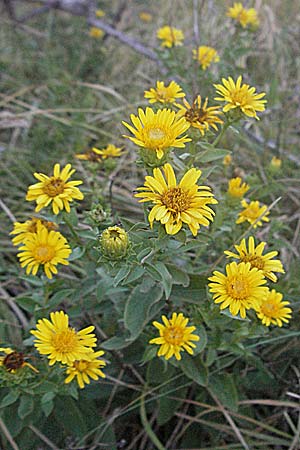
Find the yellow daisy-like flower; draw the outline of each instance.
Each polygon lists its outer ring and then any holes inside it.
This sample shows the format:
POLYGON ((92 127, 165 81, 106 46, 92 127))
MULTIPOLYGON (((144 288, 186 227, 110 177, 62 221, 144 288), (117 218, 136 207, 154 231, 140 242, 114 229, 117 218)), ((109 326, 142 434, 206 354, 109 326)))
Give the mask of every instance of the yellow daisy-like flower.
POLYGON ((103 37, 105 33, 104 32, 102 29, 95 27, 91 27, 89 31, 90 38, 91 37, 99 39, 103 37))
POLYGON ((106 362, 101 359, 97 359, 101 356, 104 355, 104 351, 100 351, 94 352, 87 355, 85 359, 77 360, 73 362, 71 366, 66 369, 67 378, 65 379, 65 383, 68 384, 76 377, 78 385, 82 390, 85 386, 85 384, 90 384, 90 378, 97 381, 100 377, 105 379, 105 375, 101 369, 106 366, 106 362))
POLYGON ((136 197, 141 198, 140 202, 151 202, 155 205, 150 212, 148 218, 151 228, 155 219, 160 222, 165 226, 167 234, 174 235, 179 232, 185 222, 188 226, 195 237, 201 225, 208 226, 210 221, 213 221, 214 211, 207 205, 218 203, 211 192, 209 186, 197 186, 197 181, 201 175, 201 171, 195 168, 189 169, 178 184, 177 183, 174 171, 170 164, 163 165, 164 176, 159 168, 153 169, 153 176, 146 176, 144 186, 136 189, 143 192, 135 194, 136 197))
POLYGON ((157 38, 162 41, 161 43, 161 47, 165 47, 170 48, 174 46, 181 46, 183 45, 184 35, 182 31, 182 30, 172 27, 168 26, 164 26, 157 30, 157 38))
POLYGON ((256 309, 260 307, 261 299, 266 295, 268 288, 263 286, 267 282, 262 272, 256 268, 251 268, 251 263, 238 263, 234 262, 226 266, 226 275, 225 275, 218 271, 213 271, 213 276, 209 278, 209 288, 213 295, 214 303, 221 303, 220 308, 222 310, 229 307, 230 313, 235 316, 240 313, 242 318, 246 318, 246 310, 252 308, 256 309))
POLYGON ((264 297, 260 306, 256 311, 258 317, 262 322, 263 325, 269 326, 272 324, 278 326, 282 328, 283 322, 288 323, 291 317, 292 310, 287 306, 291 304, 287 301, 282 301, 283 295, 273 289, 270 292, 270 289, 265 297, 264 297))
POLYGON ((58 225, 53 222, 48 221, 44 220, 34 217, 22 223, 18 222, 14 222, 14 229, 10 233, 10 235, 17 235, 12 240, 13 245, 18 245, 24 242, 28 236, 32 234, 37 232, 37 224, 41 224, 49 230, 58 230, 58 225))
POLYGON ((167 360, 171 358, 174 355, 177 360, 181 360, 181 356, 180 352, 186 350, 189 354, 193 355, 193 349, 197 346, 192 342, 201 340, 198 335, 192 334, 197 328, 194 326, 187 327, 189 319, 184 317, 182 313, 178 314, 174 312, 171 319, 167 319, 163 314, 162 318, 163 324, 156 321, 152 323, 159 331, 160 336, 149 341, 150 344, 156 344, 160 345, 157 355, 162 356, 167 360))
POLYGON ((242 84, 242 76, 240 75, 235 83, 231 77, 227 78, 229 79, 222 78, 223 85, 219 84, 214 85, 216 89, 217 94, 221 95, 220 97, 216 97, 215 100, 226 102, 226 104, 223 108, 223 112, 227 112, 233 109, 238 109, 244 114, 249 117, 255 117, 258 121, 259 119, 255 111, 265 111, 265 105, 264 105, 267 101, 261 99, 267 94, 263 93, 257 94, 255 87, 251 87, 247 84, 242 84))
POLYGON ((141 21, 148 23, 151 22, 153 18, 152 14, 151 14, 147 12, 143 11, 139 13, 139 17, 141 21))
POLYGON ((273 169, 277 169, 277 170, 281 168, 282 162, 282 160, 281 159, 276 157, 277 156, 273 156, 271 160, 270 165, 273 169))
POLYGON ((27 201, 36 201, 37 205, 35 211, 39 211, 45 207, 52 203, 52 209, 54 214, 58 214, 63 209, 70 213, 70 207, 69 203, 75 199, 81 201, 84 197, 81 191, 76 187, 84 182, 79 180, 73 181, 68 181, 69 179, 75 171, 75 169, 71 169, 71 164, 67 164, 61 171, 59 164, 55 164, 53 174, 54 175, 50 177, 42 173, 34 173, 34 177, 40 181, 33 185, 29 186, 26 198, 27 201))
POLYGON ((244 28, 245 28, 249 25, 255 27, 259 26, 259 20, 257 16, 257 12, 254 8, 250 8, 248 9, 243 7, 242 3, 238 2, 239 3, 234 3, 233 7, 230 7, 227 12, 227 16, 232 18, 238 22, 244 28))
POLYGON ((171 81, 169 85, 165 86, 164 82, 158 81, 156 83, 156 88, 150 88, 150 90, 144 92, 144 97, 149 99, 149 103, 158 103, 156 102, 165 103, 175 103, 176 99, 185 97, 185 95, 181 88, 175 81, 171 81))
POLYGON ((223 251, 228 257, 232 257, 237 259, 244 263, 249 262, 252 268, 254 267, 263 272, 264 276, 268 278, 273 282, 277 282, 277 276, 272 272, 285 273, 282 264, 280 260, 274 260, 273 258, 278 255, 277 251, 270 252, 263 255, 263 253, 266 243, 262 242, 255 247, 255 242, 254 238, 250 235, 248 242, 248 247, 247 249, 246 239, 242 239, 239 245, 235 245, 235 249, 237 250, 237 254, 230 251, 223 251))
POLYGON ((201 66, 203 70, 206 70, 213 62, 217 62, 220 60, 219 56, 217 52, 214 48, 207 46, 199 46, 198 49, 194 49, 193 52, 193 59, 197 60, 201 66))
POLYGON ((4 353, 5 356, 0 356, 0 366, 3 366, 7 371, 11 373, 15 373, 17 370, 26 367, 28 367, 35 372, 38 373, 39 371, 33 366, 30 363, 26 362, 24 354, 20 352, 18 352, 8 347, 4 347, 6 348, 0 348, 0 353, 4 353))
POLYGON ((122 228, 117 226, 109 227, 103 231, 100 239, 100 243, 103 254, 113 260, 121 258, 126 256, 128 250, 129 244, 129 240, 127 232, 122 228))
POLYGON ((106 159, 111 158, 115 158, 119 157, 123 154, 122 152, 122 148, 119 148, 112 144, 109 144, 106 148, 102 149, 97 149, 99 148, 94 147, 83 154, 74 154, 77 159, 90 161, 91 162, 100 162, 106 159))
POLYGON ((241 204, 244 208, 244 210, 240 212, 238 218, 235 223, 239 224, 247 221, 254 227, 252 228, 257 228, 257 226, 261 226, 263 225, 262 221, 267 222, 271 221, 267 216, 271 213, 266 209, 268 209, 266 205, 260 205, 260 201, 252 201, 249 203, 243 199, 241 204))
POLYGON ((250 189, 250 187, 247 183, 243 182, 241 178, 239 177, 235 177, 237 178, 232 178, 228 183, 228 190, 227 192, 230 196, 235 198, 239 198, 243 197, 246 192, 250 189))
POLYGON ((147 107, 145 113, 143 109, 139 108, 138 112, 139 116, 131 114, 130 118, 135 128, 123 121, 123 125, 128 128, 135 137, 123 135, 139 146, 155 151, 158 159, 161 159, 164 155, 164 151, 172 147, 185 148, 185 143, 191 141, 191 139, 184 136, 180 138, 178 137, 189 128, 189 125, 184 118, 179 118, 174 111, 167 109, 158 110, 156 113, 149 107, 147 107))
POLYGON ((224 156, 223 161, 223 165, 225 166, 229 166, 232 162, 232 158, 230 154, 228 154, 224 156))
POLYGON ((71 253, 71 250, 64 236, 60 233, 52 230, 50 231, 41 224, 37 224, 37 229, 36 233, 32 233, 27 236, 23 246, 19 249, 20 251, 17 255, 20 261, 22 267, 26 267, 26 274, 31 274, 36 275, 40 265, 43 265, 46 276, 50 279, 52 278, 52 273, 57 275, 57 270, 56 266, 59 264, 68 265, 69 263, 67 259, 71 253))
POLYGON ((207 107, 208 101, 207 97, 202 105, 202 100, 200 95, 198 95, 193 102, 192 105, 184 99, 183 100, 184 105, 177 104, 176 106, 179 108, 178 115, 180 117, 184 117, 188 124, 193 127, 198 128, 202 136, 204 136, 205 132, 209 130, 209 127, 211 127, 217 131, 218 129, 216 124, 222 124, 223 122, 219 116, 217 115, 222 114, 219 110, 221 106, 207 107))
POLYGON ((101 9, 97 9, 96 12, 96 17, 100 18, 105 16, 106 15, 104 11, 101 9))
POLYGON ((97 339, 94 333, 92 333, 95 327, 94 326, 90 326, 77 332, 74 328, 69 327, 69 316, 62 311, 58 311, 50 313, 50 321, 44 318, 39 320, 36 326, 37 329, 29 331, 36 337, 36 339, 33 344, 41 355, 48 355, 49 365, 51 366, 58 362, 72 366, 74 361, 78 361, 88 359, 93 352, 92 348, 96 346, 97 339))

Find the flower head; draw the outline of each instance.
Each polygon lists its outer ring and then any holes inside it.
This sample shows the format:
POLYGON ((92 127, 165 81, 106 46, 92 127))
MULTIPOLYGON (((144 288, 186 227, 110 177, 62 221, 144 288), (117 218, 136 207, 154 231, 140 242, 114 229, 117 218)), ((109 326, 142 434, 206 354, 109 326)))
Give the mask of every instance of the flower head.
POLYGON ((283 322, 288 323, 291 317, 292 310, 287 306, 291 304, 287 301, 282 301, 283 295, 273 289, 268 291, 264 297, 259 308, 256 309, 257 316, 261 320, 263 325, 270 326, 270 324, 276 325, 282 328, 283 322))
POLYGON ((217 52, 214 48, 207 46, 199 46, 198 49, 194 49, 193 52, 193 58, 198 61, 204 71, 205 70, 214 62, 218 62, 220 60, 219 56, 217 52))
POLYGON ((72 365, 75 360, 89 359, 90 354, 93 352, 92 348, 96 346, 96 336, 92 331, 94 330, 94 326, 90 326, 77 332, 74 328, 69 327, 69 316, 62 311, 59 311, 50 313, 50 321, 47 319, 40 319, 36 326, 37 330, 33 330, 29 331, 36 337, 34 344, 38 351, 42 355, 48 355, 49 363, 50 367, 57 362, 64 364, 72 365))
POLYGON ((145 11, 143 11, 139 13, 139 17, 141 21, 148 23, 152 21, 153 17, 152 14, 145 11))
POLYGON ((102 29, 95 27, 91 27, 89 31, 90 38, 91 37, 99 39, 103 37, 105 33, 104 32, 102 29))
POLYGON ((0 348, 0 353, 4 353, 5 356, 0 356, 0 366, 2 366, 9 372, 14 373, 20 369, 26 367, 28 367, 35 372, 38 373, 39 371, 29 363, 27 362, 26 362, 24 354, 20 352, 18 352, 8 347, 4 348, 0 348))
POLYGON ((157 355, 160 356, 164 356, 166 360, 170 359, 174 355, 177 360, 181 360, 181 356, 180 352, 186 350, 189 354, 193 355, 193 349, 197 346, 192 342, 201 340, 198 335, 192 334, 197 328, 193 326, 187 327, 189 319, 184 317, 182 313, 178 314, 174 312, 171 319, 167 319, 163 314, 162 318, 163 324, 156 321, 152 323, 159 331, 160 336, 149 341, 150 344, 156 344, 160 345, 157 355))
POLYGON ((280 169, 282 164, 282 160, 281 159, 276 157, 277 156, 273 156, 271 160, 270 165, 272 169, 278 170, 280 169))
POLYGON ((228 191, 227 191, 230 196, 235 198, 239 198, 243 197, 246 192, 250 189, 250 187, 247 183, 243 182, 241 178, 239 177, 235 177, 237 178, 232 178, 228 183, 228 191))
POLYGON ((67 164, 61 171, 59 164, 55 164, 53 174, 54 175, 50 177, 42 173, 34 173, 35 178, 39 180, 39 182, 33 185, 29 186, 26 198, 27 201, 36 201, 37 205, 35 211, 39 211, 45 207, 52 203, 53 214, 58 214, 60 210, 64 209, 68 212, 70 212, 70 207, 69 203, 75 199, 82 200, 84 197, 81 191, 75 186, 77 186, 83 183, 79 180, 73 181, 68 181, 69 179, 75 171, 75 169, 71 169, 71 164, 67 164))
POLYGON ((90 378, 97 381, 100 377, 105 379, 105 375, 101 369, 106 366, 106 362, 101 359, 97 359, 101 356, 104 355, 104 351, 99 351, 90 353, 86 355, 85 359, 75 360, 66 370, 67 378, 65 379, 65 383, 69 383, 76 377, 78 385, 82 390, 85 386, 85 384, 90 384, 90 378))
POLYGON ((169 85, 165 86, 164 82, 158 81, 156 83, 156 88, 150 88, 150 90, 144 92, 144 97, 149 99, 149 103, 173 103, 179 98, 183 98, 185 95, 181 88, 175 81, 171 81, 169 85))
POLYGON ((223 112, 227 112, 233 109, 238 109, 244 114, 249 117, 254 117, 259 120, 256 111, 264 111, 265 107, 264 105, 267 101, 262 99, 265 95, 265 93, 257 94, 255 87, 251 87, 246 84, 242 84, 242 76, 239 76, 236 82, 230 77, 228 79, 222 78, 223 85, 219 84, 215 84, 216 92, 221 96, 214 99, 216 100, 226 102, 226 104, 223 108, 223 112))
POLYGON ((113 260, 121 258, 126 256, 128 250, 129 244, 129 240, 127 232, 123 228, 116 226, 112 226, 104 230, 100 238, 101 250, 103 254, 113 260))
POLYGON ((235 20, 244 28, 245 28, 249 25, 256 28, 259 24, 259 20, 257 16, 257 12, 254 8, 250 8, 248 9, 243 7, 242 3, 238 2, 239 3, 234 3, 233 7, 230 7, 227 12, 227 16, 230 17, 235 20))
POLYGON ((164 26, 157 30, 157 38, 162 41, 161 43, 161 47, 165 47, 170 48, 174 46, 182 46, 183 44, 184 36, 183 32, 179 29, 172 27, 168 26, 164 26))
POLYGON ((96 12, 96 17, 100 18, 105 16, 106 15, 104 11, 101 9, 97 9, 96 12))
POLYGON ((229 307, 230 313, 235 316, 240 313, 242 318, 246 318, 246 310, 253 308, 259 308, 262 299, 266 294, 268 288, 262 286, 267 282, 262 272, 256 268, 251 268, 251 264, 243 262, 239 264, 234 262, 226 266, 226 275, 225 275, 218 271, 213 271, 213 276, 209 278, 209 288, 213 295, 214 303, 221 303, 220 308, 222 310, 229 307))
POLYGON ((262 242, 255 247, 255 242, 254 238, 250 235, 248 242, 248 249, 247 246, 246 239, 242 239, 241 243, 239 245, 235 245, 235 249, 237 250, 237 254, 230 251, 223 252, 229 257, 233 257, 243 262, 249 262, 252 268, 256 268, 262 271, 265 277, 269 278, 271 281, 276 282, 277 278, 274 272, 284 273, 284 269, 280 260, 274 260, 273 258, 278 255, 277 251, 270 252, 263 255, 263 253, 266 243, 262 242))
POLYGON ((230 154, 228 154, 224 156, 223 161, 223 165, 225 166, 229 166, 232 162, 232 158, 230 154))
POLYGON ((18 245, 24 242, 28 236, 31 236, 32 234, 37 232, 37 227, 39 223, 49 230, 57 230, 58 226, 56 223, 44 220, 34 217, 22 223, 18 222, 14 222, 14 229, 9 233, 12 235, 17 235, 12 239, 13 245, 18 245))
POLYGON ((59 264, 68 265, 67 259, 71 253, 71 250, 66 240, 61 233, 52 230, 50 231, 41 224, 38 224, 36 233, 28 233, 26 239, 23 243, 23 246, 19 249, 20 251, 17 255, 20 261, 22 267, 26 267, 26 274, 31 274, 36 275, 41 264, 44 268, 44 271, 47 277, 51 280, 52 274, 56 274, 57 270, 56 266, 59 264))
POLYGON ((83 154, 76 154, 75 156, 77 159, 90 161, 91 162, 100 162, 106 159, 111 158, 116 158, 121 156, 122 154, 122 148, 119 148, 112 144, 109 144, 106 148, 100 149, 94 147, 83 154))
POLYGON ((209 126, 213 128, 217 131, 218 129, 216 124, 222 124, 223 122, 219 116, 221 113, 219 106, 207 107, 208 101, 207 97, 202 105, 202 100, 199 94, 195 99, 192 104, 188 103, 185 98, 183 101, 184 105, 177 104, 179 109, 178 116, 180 117, 184 117, 188 124, 193 127, 198 128, 202 136, 204 136, 205 132, 209 130, 209 126))
POLYGON ((193 168, 187 171, 179 183, 177 183, 174 171, 170 164, 165 164, 163 168, 164 175, 158 167, 153 170, 153 176, 146 176, 144 186, 137 189, 139 193, 135 194, 136 197, 141 198, 140 202, 152 202, 154 205, 149 214, 148 219, 152 228, 154 220, 160 221, 165 227, 167 233, 173 235, 179 232, 185 222, 188 226, 195 237, 201 225, 208 226, 210 221, 213 221, 214 211, 208 205, 217 203, 212 194, 208 186, 199 186, 196 184, 201 174, 200 170, 193 168))
POLYGON ((128 136, 124 136, 132 141, 139 146, 155 151, 158 159, 161 159, 164 155, 164 151, 172 147, 177 147, 181 148, 185 147, 185 143, 191 140, 185 136, 180 138, 178 137, 189 128, 189 125, 184 118, 179 118, 174 111, 167 109, 158 110, 156 113, 148 106, 145 113, 143 109, 139 108, 138 112, 139 116, 131 114, 130 118, 135 128, 125 122, 122 122, 131 132, 135 137, 128 136))
POLYGON ((242 200, 241 204, 244 209, 240 212, 237 220, 236 221, 237 225, 246 221, 247 221, 255 228, 263 225, 262 221, 267 222, 270 220, 267 216, 270 214, 266 205, 260 205, 259 201, 252 201, 248 204, 246 200, 242 200))

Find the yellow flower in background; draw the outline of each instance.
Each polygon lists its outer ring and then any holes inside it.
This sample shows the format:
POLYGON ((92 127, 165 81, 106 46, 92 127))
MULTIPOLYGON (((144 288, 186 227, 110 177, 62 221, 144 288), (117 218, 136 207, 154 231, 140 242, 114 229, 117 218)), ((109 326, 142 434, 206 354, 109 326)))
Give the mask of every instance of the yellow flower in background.
POLYGON ((248 9, 243 7, 242 3, 238 2, 239 3, 234 3, 233 7, 230 7, 227 12, 227 16, 237 21, 244 28, 245 28, 249 25, 253 27, 257 27, 259 24, 259 20, 257 16, 257 12, 254 8, 250 8, 248 9))
POLYGON ((217 62, 220 60, 219 56, 217 52, 214 48, 207 46, 199 46, 198 49, 194 49, 193 52, 193 59, 197 60, 201 66, 203 70, 206 70, 213 62, 217 62))
POLYGON ((97 9, 96 12, 96 17, 100 18, 105 16, 105 12, 101 9, 97 9))
POLYGON ((69 263, 66 259, 71 255, 71 250, 66 240, 61 233, 52 230, 50 231, 40 223, 38 223, 36 233, 29 233, 20 249, 20 251, 17 255, 20 261, 21 267, 26 267, 26 274, 31 274, 36 275, 41 264, 43 266, 46 276, 50 279, 52 278, 52 274, 57 274, 57 270, 56 266, 59 264, 68 265, 69 263))
POLYGON ((168 26, 164 26, 157 30, 157 38, 161 40, 161 47, 165 47, 170 48, 174 46, 182 46, 183 44, 184 36, 183 32, 179 29, 172 27, 168 26))
POLYGON ((155 220, 161 222, 165 227, 167 234, 174 235, 179 232, 184 223, 188 225, 193 235, 196 236, 201 224, 208 227, 209 221, 213 221, 214 211, 207 205, 218 203, 211 192, 209 186, 197 186, 197 181, 201 175, 201 171, 195 168, 189 169, 178 184, 177 183, 174 171, 170 163, 163 166, 164 177, 161 170, 156 167, 153 171, 153 176, 146 176, 144 186, 137 189, 139 192, 134 197, 141 198, 140 202, 152 202, 154 205, 149 214, 148 218, 151 228, 155 220))
POLYGON ((156 83, 156 88, 150 88, 150 90, 144 92, 144 97, 149 99, 149 103, 173 103, 179 98, 183 98, 185 95, 181 88, 175 81, 171 81, 169 85, 165 86, 164 82, 158 81, 156 83))
POLYGON ((287 301, 282 301, 283 295, 275 290, 269 290, 262 300, 260 307, 256 309, 257 316, 261 320, 263 325, 269 326, 272 324, 278 326, 282 328, 283 322, 288 323, 292 315, 292 310, 287 306, 291 304, 287 301))
POLYGON ((105 379, 105 375, 101 369, 106 366, 106 361, 97 358, 104 355, 104 351, 99 351, 90 353, 83 359, 74 361, 66 370, 67 378, 65 379, 65 383, 68 384, 76 377, 78 385, 82 390, 85 386, 85 384, 90 384, 90 378, 96 381, 100 377, 105 379))
POLYGON ((12 239, 13 245, 18 245, 24 242, 29 235, 30 237, 32 233, 36 233, 38 224, 42 225, 49 230, 57 230, 58 226, 56 223, 49 221, 44 220, 34 217, 22 223, 18 222, 14 222, 14 229, 10 233, 10 235, 17 235, 12 239))
POLYGON ((89 33, 90 37, 97 38, 99 39, 103 37, 105 33, 104 32, 102 29, 95 27, 91 27, 89 31, 89 33))
POLYGON ((263 225, 262 221, 267 222, 271 221, 267 216, 271 213, 266 209, 268 209, 266 205, 260 205, 260 201, 252 201, 248 204, 246 200, 242 200, 241 205, 243 206, 244 210, 240 212, 236 221, 237 225, 246 221, 247 221, 255 228, 263 225))
POLYGON ((152 14, 144 11, 143 11, 139 13, 139 17, 141 21, 148 23, 152 21, 153 17, 152 14))
POLYGON ((273 156, 271 160, 270 165, 273 169, 277 169, 277 170, 281 168, 282 162, 282 160, 281 159, 276 157, 277 156, 273 156))
POLYGON ((246 318, 246 310, 253 308, 258 309, 261 303, 261 300, 267 293, 268 288, 263 286, 267 282, 262 272, 256 268, 251 268, 251 264, 243 262, 239 264, 234 262, 226 266, 226 275, 225 275, 218 271, 213 271, 213 276, 209 278, 209 289, 213 294, 214 303, 221 303, 220 308, 222 310, 228 307, 231 314, 235 316, 239 314, 242 318, 246 318))
POLYGON ((111 144, 109 144, 106 148, 102 149, 98 149, 94 147, 92 150, 95 154, 100 156, 102 160, 104 160, 108 158, 116 158, 121 156, 122 154, 122 148, 116 147, 115 145, 111 144))
POLYGON ((249 262, 252 268, 254 267, 263 272, 264 276, 268 278, 273 282, 277 282, 277 276, 272 272, 285 273, 282 264, 280 260, 274 260, 273 258, 278 255, 278 251, 272 251, 267 253, 263 255, 264 249, 267 243, 262 242, 256 246, 254 238, 250 235, 248 242, 248 248, 247 246, 246 239, 242 239, 239 245, 234 246, 238 253, 234 253, 230 251, 223 251, 228 257, 232 257, 238 259, 242 262, 249 262))
POLYGON ((50 177, 42 173, 34 173, 34 177, 40 181, 33 185, 29 186, 26 198, 27 201, 36 201, 37 205, 35 211, 39 211, 45 207, 52 203, 52 209, 54 214, 58 214, 63 209, 70 213, 70 207, 69 202, 75 200, 82 200, 84 197, 81 191, 76 187, 84 182, 80 180, 72 181, 68 181, 69 179, 75 171, 75 169, 71 169, 71 164, 67 164, 61 171, 59 164, 55 164, 53 174, 54 175, 50 177))
POLYGON ((193 355, 193 350, 196 346, 193 341, 200 341, 200 336, 191 333, 196 330, 196 326, 187 326, 189 319, 184 317, 182 313, 178 314, 174 312, 171 319, 169 319, 163 315, 162 318, 163 324, 156 321, 152 323, 159 331, 160 337, 150 340, 149 343, 160 345, 157 355, 162 356, 167 360, 174 356, 177 360, 181 360, 181 352, 185 350, 190 354, 193 355))
POLYGON ((129 244, 129 238, 127 232, 122 228, 117 226, 109 227, 103 231, 100 240, 101 250, 103 254, 111 259, 118 259, 126 256, 128 250, 129 244))
POLYGON ((225 166, 229 166, 232 162, 232 156, 229 154, 228 154, 224 156, 223 161, 223 165, 225 166))
POLYGON ((25 367, 28 367, 35 372, 38 373, 39 371, 33 366, 30 363, 26 362, 24 354, 20 352, 18 352, 8 347, 1 347, 0 349, 0 353, 4 353, 4 356, 0 356, 0 366, 4 367, 8 372, 12 373, 16 373, 16 371, 25 367))
POLYGON ((135 128, 123 121, 123 125, 128 128, 135 137, 128 136, 124 135, 124 136, 132 141, 137 145, 155 151, 158 159, 161 159, 164 155, 164 151, 172 147, 185 148, 185 143, 191 141, 191 139, 184 136, 180 138, 178 137, 189 128, 189 125, 184 118, 179 118, 174 111, 167 109, 158 110, 156 113, 148 106, 145 111, 139 107, 138 112, 138 117, 133 114, 130 117, 135 128))
POLYGON ((180 117, 184 117, 188 124, 193 127, 198 128, 202 136, 204 136, 205 132, 209 130, 209 127, 211 127, 217 131, 218 129, 216 124, 222 124, 223 122, 218 115, 223 113, 219 110, 221 106, 207 107, 208 101, 207 97, 202 105, 202 100, 199 94, 195 99, 192 104, 188 103, 185 98, 183 101, 184 105, 177 104, 176 106, 179 108, 178 115, 180 117))
POLYGON ((247 183, 243 182, 241 178, 239 177, 235 177, 237 178, 232 178, 228 183, 228 190, 227 192, 230 196, 235 198, 239 198, 243 197, 246 192, 250 189, 250 187, 247 183))
POLYGON ((45 318, 38 320, 36 327, 38 329, 30 331, 35 337, 34 345, 41 355, 48 355, 49 363, 50 367, 57 362, 64 364, 72 365, 74 361, 78 361, 88 359, 93 352, 92 348, 96 346, 97 339, 94 333, 92 333, 95 327, 94 326, 90 326, 77 332, 74 328, 69 327, 69 316, 62 311, 59 311, 50 313, 50 321, 45 318))
POLYGON ((214 84, 216 91, 220 96, 215 98, 215 100, 226 102, 226 104, 223 108, 223 112, 227 112, 233 109, 238 109, 244 114, 249 117, 254 117, 259 120, 256 111, 264 111, 265 107, 264 105, 267 101, 261 99, 267 94, 263 93, 257 94, 255 87, 251 87, 247 84, 242 84, 242 76, 240 75, 236 82, 230 77, 228 79, 222 78, 223 85, 219 84, 214 84))

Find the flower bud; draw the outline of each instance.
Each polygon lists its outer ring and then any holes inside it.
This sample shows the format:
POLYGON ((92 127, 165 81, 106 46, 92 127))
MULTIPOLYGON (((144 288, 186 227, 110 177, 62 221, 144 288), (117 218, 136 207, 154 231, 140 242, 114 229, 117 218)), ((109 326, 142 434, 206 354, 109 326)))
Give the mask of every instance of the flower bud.
POLYGON ((101 250, 103 255, 113 260, 119 259, 125 257, 127 253, 129 246, 129 240, 127 232, 124 229, 117 226, 112 226, 114 227, 109 227, 103 231, 100 240, 101 250))

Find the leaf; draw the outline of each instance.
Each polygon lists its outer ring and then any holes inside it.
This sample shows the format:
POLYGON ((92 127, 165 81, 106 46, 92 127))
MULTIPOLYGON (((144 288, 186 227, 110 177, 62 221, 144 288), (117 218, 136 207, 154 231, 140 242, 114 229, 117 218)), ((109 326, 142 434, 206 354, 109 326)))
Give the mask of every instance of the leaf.
POLYGON ((17 401, 19 397, 19 392, 15 391, 11 391, 3 398, 0 404, 0 408, 3 408, 7 406, 11 405, 17 401))
POLYGON ((54 407, 54 403, 53 400, 55 396, 55 393, 53 392, 48 392, 44 394, 41 399, 41 407, 46 417, 48 417, 51 413, 54 407))
POLYGON ((129 274, 125 279, 123 282, 123 284, 129 284, 137 280, 142 277, 145 271, 145 268, 142 266, 136 266, 132 268, 132 269, 129 273, 129 274))
POLYGON ((131 343, 129 340, 124 337, 115 336, 101 343, 101 348, 105 349, 106 350, 118 350, 126 347, 130 345, 131 343))
POLYGON ((198 384, 202 386, 207 386, 208 382, 208 370, 202 360, 200 356, 194 358, 187 354, 183 354, 181 361, 177 362, 178 366, 186 376, 194 381, 198 384))
POLYGON ((55 399, 55 406, 54 413, 59 423, 63 424, 66 432, 76 436, 81 437, 87 433, 88 429, 84 417, 79 408, 80 404, 77 405, 75 401, 72 398, 64 396, 58 397, 58 395, 55 399))
POLYGON ((160 261, 158 261, 153 265, 160 275, 165 294, 167 300, 170 296, 172 288, 172 277, 165 264, 160 261))
POLYGON ((113 282, 114 286, 115 287, 116 287, 126 278, 129 273, 131 269, 131 267, 126 266, 121 268, 115 277, 113 282))
POLYGON ((37 304, 36 300, 31 297, 19 297, 18 299, 17 297, 17 302, 20 307, 26 311, 32 313, 34 313, 37 304))
POLYGON ((231 410, 236 411, 238 410, 238 394, 237 389, 234 383, 232 375, 228 374, 220 374, 211 376, 209 382, 209 386, 214 395, 215 395, 224 406, 231 410))
POLYGON ((75 247, 72 251, 71 255, 69 256, 68 261, 73 261, 78 259, 82 257, 85 252, 85 248, 83 247, 84 248, 79 247, 75 247))
POLYGON ((189 275, 190 283, 188 289, 178 285, 173 287, 172 294, 172 300, 176 301, 176 298, 181 304, 185 302, 192 303, 199 305, 201 304, 201 301, 206 300, 206 295, 207 277, 199 275, 189 275))
POLYGON ((68 297, 70 297, 74 292, 74 290, 72 289, 63 289, 53 295, 50 299, 48 305, 51 308, 53 308, 60 304, 65 299, 68 297))
POLYGON ((127 301, 125 306, 124 317, 124 321, 125 327, 129 330, 131 334, 130 339, 132 341, 136 339, 142 331, 144 327, 152 317, 151 318, 151 314, 149 314, 151 306, 158 302, 161 298, 163 294, 162 286, 156 285, 147 292, 142 292, 140 286, 136 286, 131 293, 127 301))
POLYGON ((188 274, 185 272, 180 268, 179 267, 172 264, 166 264, 167 269, 170 274, 172 278, 172 283, 177 285, 181 285, 185 287, 189 286, 190 280, 188 274))
POLYGON ((32 396, 22 395, 20 401, 20 403, 18 409, 18 416, 22 419, 23 419, 27 416, 30 415, 34 408, 34 402, 32 396))
POLYGON ((212 147, 212 148, 209 149, 200 154, 197 158, 197 161, 202 163, 206 163, 214 161, 219 159, 223 159, 226 155, 230 154, 231 152, 226 149, 220 149, 212 147))

